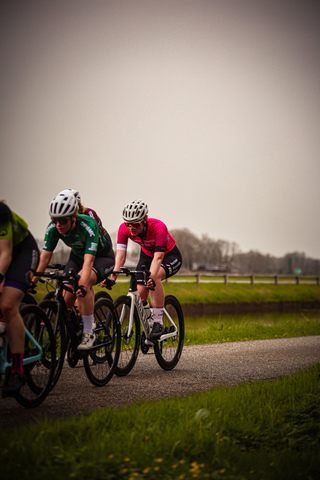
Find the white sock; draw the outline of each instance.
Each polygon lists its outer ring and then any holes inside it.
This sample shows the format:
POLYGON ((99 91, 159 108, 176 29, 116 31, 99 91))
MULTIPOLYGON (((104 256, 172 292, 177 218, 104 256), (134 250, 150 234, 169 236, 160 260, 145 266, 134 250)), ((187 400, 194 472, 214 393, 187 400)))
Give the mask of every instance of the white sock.
POLYGON ((157 322, 163 325, 163 308, 154 308, 152 309, 153 313, 153 318, 154 322, 157 322))
POLYGON ((83 327, 83 332, 88 332, 91 334, 93 333, 93 329, 94 315, 88 315, 86 316, 82 315, 83 327))

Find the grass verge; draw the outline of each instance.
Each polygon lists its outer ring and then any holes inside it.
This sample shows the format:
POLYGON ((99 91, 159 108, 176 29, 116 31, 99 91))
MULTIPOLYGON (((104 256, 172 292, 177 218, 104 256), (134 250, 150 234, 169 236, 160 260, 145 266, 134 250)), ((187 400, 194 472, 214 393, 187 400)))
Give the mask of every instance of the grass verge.
POLYGON ((201 328, 188 328, 189 323, 196 323, 193 319, 186 317, 185 320, 186 327, 185 332, 185 345, 218 343, 279 338, 284 338, 316 335, 320 335, 320 315, 318 311, 308 311, 304 312, 296 312, 288 314, 284 313, 278 314, 261 314, 257 313, 253 315, 233 315, 205 316, 201 317, 201 325, 206 325, 201 328))
POLYGON ((301 479, 316 480, 320 474, 320 365, 274 381, 248 383, 229 388, 221 387, 182 398, 142 403, 115 410, 107 408, 86 417, 61 422, 47 421, 12 431, 0 432, 0 461, 2 478, 33 480, 65 478, 100 480, 123 479, 127 480, 142 479, 180 480, 187 479, 272 479, 292 480, 301 479))
MULTIPOLYGON (((237 284, 229 284, 229 285, 209 283, 198 284, 188 283, 170 283, 164 284, 165 294, 171 294, 176 296, 182 304, 240 303, 250 303, 297 302, 320 302, 320 287, 316 285, 279 285, 257 284, 253 285, 237 284)), ((107 290, 111 295, 113 299, 128 292, 129 282, 118 282, 111 291, 107 290)), ((38 284, 35 298, 39 302, 47 292, 46 287, 42 284, 38 284)), ((95 291, 101 290, 101 286, 96 286, 95 291)))

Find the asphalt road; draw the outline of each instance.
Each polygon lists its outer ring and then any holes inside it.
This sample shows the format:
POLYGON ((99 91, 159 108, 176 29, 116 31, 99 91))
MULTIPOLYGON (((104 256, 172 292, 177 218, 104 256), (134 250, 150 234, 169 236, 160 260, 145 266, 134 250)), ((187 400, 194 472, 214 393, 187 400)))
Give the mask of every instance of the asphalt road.
POLYGON ((25 409, 13 399, 0 399, 0 427, 9 428, 34 422, 46 418, 63 419, 90 413, 101 408, 110 407, 118 407, 145 400, 164 399, 177 396, 185 396, 197 391, 202 391, 221 386, 231 386, 244 382, 275 379, 320 362, 320 336, 253 341, 191 346, 184 347, 180 361, 174 370, 168 372, 160 368, 153 354, 143 355, 140 350, 135 368, 125 377, 114 376, 106 386, 98 388, 90 383, 82 367, 70 368, 66 363, 58 383, 42 405, 34 409, 25 409))

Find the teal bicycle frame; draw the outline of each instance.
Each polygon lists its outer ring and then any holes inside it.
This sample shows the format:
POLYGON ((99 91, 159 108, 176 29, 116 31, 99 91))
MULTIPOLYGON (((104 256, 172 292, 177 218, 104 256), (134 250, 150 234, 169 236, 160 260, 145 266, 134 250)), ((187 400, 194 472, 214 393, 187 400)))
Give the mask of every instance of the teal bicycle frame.
MULTIPOLYGON (((39 344, 34 338, 27 328, 25 328, 25 333, 27 337, 28 337, 38 350, 38 353, 29 357, 24 358, 23 361, 23 365, 27 365, 31 363, 34 363, 42 358, 43 353, 43 349, 42 348, 39 344)), ((12 363, 7 361, 8 353, 8 341, 6 336, 5 339, 5 347, 0 349, 0 375, 5 374, 6 370, 9 366, 11 368, 12 363)))

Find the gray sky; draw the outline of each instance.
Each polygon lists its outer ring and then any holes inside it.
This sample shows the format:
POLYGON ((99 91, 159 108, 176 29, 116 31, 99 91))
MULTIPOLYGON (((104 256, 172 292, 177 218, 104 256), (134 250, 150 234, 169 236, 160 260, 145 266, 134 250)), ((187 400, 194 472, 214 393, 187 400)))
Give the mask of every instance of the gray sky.
POLYGON ((1 3, 0 56, 1 114, 0 144, 1 160, 0 197, 5 198, 9 206, 28 221, 31 230, 37 238, 42 238, 49 220, 48 207, 52 198, 63 188, 78 188, 85 204, 95 209, 110 232, 115 232, 120 224, 123 205, 137 198, 143 198, 149 205, 150 216, 163 220, 170 228, 188 228, 192 233, 237 243, 243 253, 252 249, 278 256, 294 251, 305 252, 309 257, 320 258, 319 225, 320 133, 320 20, 318 0, 63 0, 8 0, 1 3))

